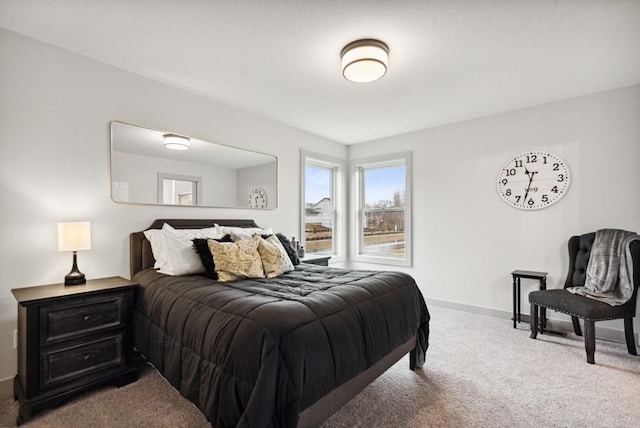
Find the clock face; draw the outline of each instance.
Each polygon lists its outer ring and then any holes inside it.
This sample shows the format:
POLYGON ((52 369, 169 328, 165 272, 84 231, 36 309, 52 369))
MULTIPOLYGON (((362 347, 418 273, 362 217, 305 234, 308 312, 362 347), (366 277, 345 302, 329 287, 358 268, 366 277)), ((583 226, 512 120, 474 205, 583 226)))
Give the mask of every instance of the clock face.
POLYGON ((567 165, 556 155, 542 151, 530 151, 509 159, 498 173, 497 182, 497 189, 499 194, 506 203, 518 209, 535 210, 547 207, 557 202, 567 192, 570 182, 570 174, 567 165))
POLYGON ((267 195, 264 189, 260 187, 256 187, 251 190, 249 196, 249 208, 266 208, 267 204, 267 195))

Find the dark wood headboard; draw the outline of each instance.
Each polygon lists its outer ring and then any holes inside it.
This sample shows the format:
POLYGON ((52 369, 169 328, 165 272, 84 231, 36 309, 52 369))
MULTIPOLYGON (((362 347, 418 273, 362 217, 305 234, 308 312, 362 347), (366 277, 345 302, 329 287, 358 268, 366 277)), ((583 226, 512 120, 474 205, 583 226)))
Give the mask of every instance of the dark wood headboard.
MULTIPOLYGON (((245 227, 258 227, 254 221, 255 220, 242 219, 157 219, 145 230, 154 229, 161 229, 165 222, 176 229, 194 229, 212 227, 216 224, 222 226, 245 227)), ((154 266, 155 260, 152 253, 150 243, 146 238, 143 231, 130 233, 130 274, 132 279, 137 272, 154 266)))

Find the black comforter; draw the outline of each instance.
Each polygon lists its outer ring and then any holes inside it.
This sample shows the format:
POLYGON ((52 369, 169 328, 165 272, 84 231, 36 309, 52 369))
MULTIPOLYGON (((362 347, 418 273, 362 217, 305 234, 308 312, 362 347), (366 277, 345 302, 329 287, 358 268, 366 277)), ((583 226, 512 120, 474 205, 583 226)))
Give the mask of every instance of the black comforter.
POLYGON ((406 274, 395 272, 354 271, 301 264, 293 271, 273 279, 244 280, 231 283, 221 283, 199 276, 170 277, 149 269, 138 273, 135 278, 141 285, 135 316, 135 346, 153 364, 180 393, 198 406, 215 427, 228 426, 295 426, 300 412, 336 387, 372 365, 392 350, 417 335, 417 360, 422 362, 428 345, 429 314, 421 294, 413 279, 406 274))

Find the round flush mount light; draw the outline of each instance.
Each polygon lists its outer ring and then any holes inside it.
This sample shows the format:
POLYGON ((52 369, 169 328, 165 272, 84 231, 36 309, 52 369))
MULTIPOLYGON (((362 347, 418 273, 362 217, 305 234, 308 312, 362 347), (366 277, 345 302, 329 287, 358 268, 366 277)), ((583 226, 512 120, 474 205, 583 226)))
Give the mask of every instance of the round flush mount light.
POLYGON ((163 134, 164 147, 173 150, 188 150, 190 147, 190 138, 182 136, 173 134, 163 134))
POLYGON ((364 39, 351 42, 343 48, 341 55, 343 75, 347 80, 358 83, 366 83, 375 81, 386 75, 389 48, 386 44, 378 40, 370 39, 364 39))

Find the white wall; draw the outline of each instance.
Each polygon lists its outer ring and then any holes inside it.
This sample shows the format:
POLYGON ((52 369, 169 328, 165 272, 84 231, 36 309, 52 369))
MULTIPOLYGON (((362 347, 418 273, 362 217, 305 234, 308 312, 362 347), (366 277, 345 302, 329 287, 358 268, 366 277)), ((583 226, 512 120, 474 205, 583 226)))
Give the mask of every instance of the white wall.
MULTIPOLYGON (((515 269, 549 271, 548 284, 550 288, 562 288, 568 267, 566 244, 569 237, 603 228, 617 228, 640 232, 640 85, 494 116, 349 147, 349 160, 409 150, 413 152, 413 267, 405 270, 415 277, 426 297, 511 313, 512 300, 510 272, 515 269), (530 150, 545 150, 557 154, 567 162, 573 177, 568 193, 556 204, 540 211, 526 212, 512 208, 502 201, 496 191, 496 175, 509 157, 530 150)), ((527 292, 537 287, 537 282, 527 282, 523 290, 523 312, 528 314, 527 292)), ((379 265, 352 263, 357 268, 385 268, 379 265)), ((622 330, 622 322, 611 322, 608 327, 622 330)))
POLYGON ((290 236, 299 231, 299 163, 300 149, 320 151, 345 160, 347 151, 344 146, 103 64, 4 30, 0 30, 0 214, 0 380, 12 377, 16 372, 16 353, 12 348, 12 335, 16 325, 16 304, 10 291, 13 288, 60 282, 71 267, 71 254, 57 253, 57 221, 83 219, 92 221, 92 250, 79 253, 79 268, 90 278, 114 275, 128 276, 128 233, 146 228, 155 218, 254 218, 259 225, 271 227, 290 236), (121 120, 158 129, 168 129, 202 139, 275 155, 279 158, 278 179, 279 204, 277 210, 224 209, 144 206, 114 203, 110 198, 109 153, 109 124, 110 120, 121 120))
MULTIPOLYGON (((511 269, 548 270, 550 287, 560 287, 567 268, 566 241, 569 236, 607 227, 640 231, 640 120, 640 87, 627 88, 349 147, 338 144, 0 29, 0 215, 0 380, 12 377, 16 370, 16 354, 12 347, 12 333, 16 326, 16 306, 10 289, 60 281, 70 268, 71 254, 57 253, 57 221, 86 219, 92 221, 93 249, 79 253, 79 267, 89 278, 113 275, 128 276, 128 233, 145 228, 156 218, 254 218, 257 223, 296 237, 300 228, 300 148, 343 159, 349 154, 353 159, 409 150, 413 153, 413 197, 414 267, 405 269, 414 275, 426 297, 511 312, 511 269), (223 209, 145 206, 113 203, 110 198, 109 153, 109 121, 120 120, 271 154, 278 156, 278 210, 223 209), (500 201, 495 189, 496 173, 510 155, 539 148, 559 154, 569 165, 574 178, 568 193, 560 202, 543 211, 519 212, 500 201)), ((354 267, 385 269, 382 265, 358 264, 354 267)))
POLYGON ((113 162, 119 166, 113 169, 112 180, 121 183, 128 183, 129 200, 143 203, 158 204, 158 173, 197 177, 201 179, 202 200, 198 201, 200 205, 210 206, 239 207, 236 186, 237 172, 234 168, 216 167, 202 163, 180 161, 122 152, 113 152, 113 162))
POLYGON ((280 164, 269 163, 262 165, 237 170, 237 201, 239 206, 248 206, 249 202, 249 197, 251 190, 257 187, 262 187, 267 195, 267 207, 272 208, 276 207, 278 201, 276 185, 273 179, 274 175, 274 169, 290 168, 288 164, 284 166, 280 164))

